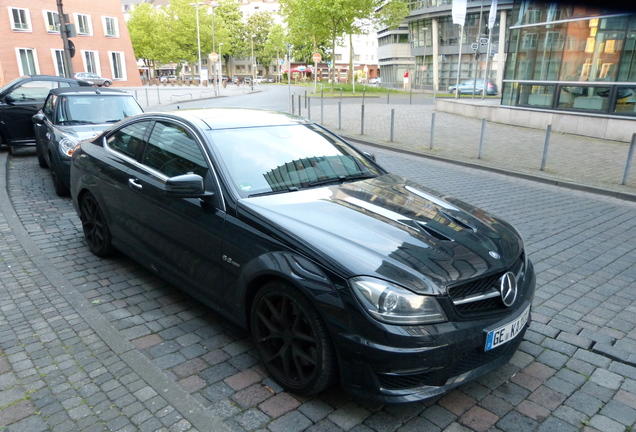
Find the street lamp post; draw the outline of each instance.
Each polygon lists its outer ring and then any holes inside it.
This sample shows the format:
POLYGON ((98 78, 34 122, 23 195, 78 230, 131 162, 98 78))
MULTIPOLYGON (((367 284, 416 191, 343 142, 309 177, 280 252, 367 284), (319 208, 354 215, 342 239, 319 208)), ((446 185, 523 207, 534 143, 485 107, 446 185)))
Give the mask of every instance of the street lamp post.
MULTIPOLYGON (((222 49, 223 43, 219 43, 218 48, 219 46, 219 52, 220 78, 219 82, 222 84, 223 80, 222 75, 223 77, 222 70, 222 61, 223 63, 222 49)), ((220 86, 219 88, 219 97, 220 95, 220 86)))
MULTIPOLYGON (((216 52, 215 37, 215 8, 219 6, 218 4, 211 4, 210 5, 212 9, 212 52, 216 52)), ((217 73, 217 64, 215 60, 214 65, 213 84, 215 91, 215 95, 220 94, 220 88, 218 88, 217 73)))
POLYGON ((254 38, 257 36, 252 34, 251 39, 251 52, 252 72, 252 76, 251 85, 252 91, 254 87, 255 73, 255 68, 256 64, 254 56, 254 38))
POLYGON ((201 83, 202 69, 201 52, 200 33, 199 14, 199 10, 198 6, 205 4, 201 2, 196 2, 198 3, 193 3, 189 4, 196 7, 196 21, 197 35, 198 57, 199 80, 199 84, 201 83))

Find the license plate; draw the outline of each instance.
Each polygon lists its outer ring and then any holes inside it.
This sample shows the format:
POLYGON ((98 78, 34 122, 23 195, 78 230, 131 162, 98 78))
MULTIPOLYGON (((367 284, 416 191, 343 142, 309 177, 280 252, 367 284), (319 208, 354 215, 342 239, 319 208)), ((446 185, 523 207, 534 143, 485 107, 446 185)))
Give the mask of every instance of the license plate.
POLYGON ((530 312, 530 305, 522 313, 520 316, 513 321, 503 326, 488 332, 485 347, 485 351, 491 350, 509 341, 515 337, 521 332, 528 320, 530 312))

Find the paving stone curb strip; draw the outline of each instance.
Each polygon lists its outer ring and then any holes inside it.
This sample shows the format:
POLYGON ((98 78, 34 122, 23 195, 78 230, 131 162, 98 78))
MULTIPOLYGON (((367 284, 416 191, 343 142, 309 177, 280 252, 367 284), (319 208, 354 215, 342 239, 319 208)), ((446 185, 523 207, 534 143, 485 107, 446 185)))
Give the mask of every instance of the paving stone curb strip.
MULTIPOLYGON (((466 432, 470 431, 515 432, 630 432, 636 425, 636 204, 604 196, 591 197, 583 192, 547 193, 544 185, 529 186, 524 178, 510 178, 505 185, 493 185, 465 166, 453 170, 473 180, 475 191, 488 187, 496 188, 479 205, 497 209, 497 193, 507 193, 508 199, 541 202, 535 213, 527 208, 505 217, 526 222, 531 233, 527 239, 537 268, 539 288, 531 326, 513 360, 502 369, 437 398, 414 404, 385 405, 355 399, 336 387, 312 399, 287 394, 268 377, 247 334, 174 289, 123 255, 104 260, 93 256, 85 246, 80 225, 69 199, 55 196, 48 171, 39 168, 31 152, 10 156, 3 150, 0 159, 0 431, 123 431, 394 432, 466 432), (523 187, 523 195, 515 198, 511 190, 523 187)), ((452 188, 446 165, 427 165, 431 188, 452 188)), ((422 175, 418 152, 404 149, 406 156, 397 161, 414 175, 422 175)), ((398 157, 377 146, 377 155, 388 164, 398 157)), ((374 145, 393 147, 378 138, 374 145)), ((351 138, 362 138, 352 131, 351 138)))

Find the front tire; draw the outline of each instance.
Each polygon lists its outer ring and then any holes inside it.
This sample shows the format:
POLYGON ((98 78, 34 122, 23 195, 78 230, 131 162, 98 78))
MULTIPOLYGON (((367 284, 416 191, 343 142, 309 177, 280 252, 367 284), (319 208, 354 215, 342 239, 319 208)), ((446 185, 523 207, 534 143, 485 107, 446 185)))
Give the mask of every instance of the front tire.
POLYGON ((62 197, 66 197, 70 195, 70 191, 69 187, 65 185, 60 175, 59 170, 55 164, 52 164, 51 170, 50 170, 53 182, 55 192, 58 196, 62 197))
POLYGON ((113 253, 114 249, 112 245, 112 236, 103 212, 95 197, 91 193, 87 193, 82 196, 79 204, 80 210, 80 217, 85 238, 92 253, 98 256, 103 257, 109 256, 113 253))
POLYGON ((336 368, 335 353, 327 329, 315 308, 303 294, 285 282, 272 282, 265 285, 256 295, 251 311, 251 332, 262 360, 269 372, 282 386, 292 392, 303 395, 312 395, 322 392, 334 383, 336 376, 336 368))
POLYGON ((106 81, 103 83, 104 88, 105 87, 109 87, 111 84, 110 82, 106 81))
POLYGON ((44 157, 43 152, 39 143, 36 143, 36 154, 38 162, 39 167, 44 168, 49 168, 48 164, 45 158, 44 157))

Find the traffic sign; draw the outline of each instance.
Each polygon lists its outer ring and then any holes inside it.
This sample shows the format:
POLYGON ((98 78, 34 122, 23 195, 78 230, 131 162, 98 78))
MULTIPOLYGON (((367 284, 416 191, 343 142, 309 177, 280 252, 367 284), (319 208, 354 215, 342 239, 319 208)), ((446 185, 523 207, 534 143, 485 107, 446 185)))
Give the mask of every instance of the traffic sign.
POLYGON ((322 58, 320 53, 315 53, 312 58, 315 64, 321 62, 322 58))
POLYGON ((210 54, 211 59, 214 63, 215 62, 218 60, 218 54, 214 52, 210 54))
POLYGON ((471 44, 471 47, 473 51, 477 51, 477 50, 479 46, 477 42, 475 42, 471 44))

